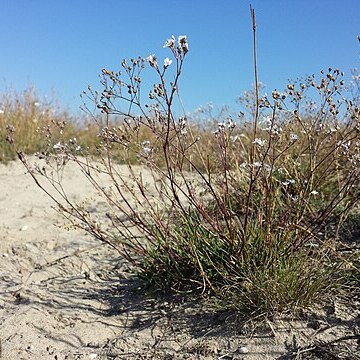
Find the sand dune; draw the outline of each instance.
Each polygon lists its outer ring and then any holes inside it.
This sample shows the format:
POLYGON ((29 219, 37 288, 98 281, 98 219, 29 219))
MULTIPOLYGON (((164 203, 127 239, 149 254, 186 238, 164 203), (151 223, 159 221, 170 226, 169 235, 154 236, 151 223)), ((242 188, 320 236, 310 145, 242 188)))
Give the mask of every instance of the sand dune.
MULTIPOLYGON (((250 325, 243 327, 234 326, 235 315, 213 313, 200 304, 184 303, 182 298, 177 296, 146 296, 137 290, 138 282, 127 270, 127 266, 116 252, 80 231, 63 229, 64 219, 51 208, 52 202, 35 185, 20 162, 13 162, 6 166, 0 165, 0 321, 1 359, 152 359, 275 359, 289 352, 295 335, 296 341, 305 344, 319 336, 324 340, 351 333, 359 325, 356 319, 356 312, 342 304, 337 304, 333 311, 334 323, 328 326, 326 314, 309 317, 308 321, 277 321, 273 331, 253 332, 250 325), (248 354, 242 354, 244 347, 248 349, 248 354), (320 327, 326 329, 320 333, 316 330, 320 327)), ((65 183, 71 196, 80 198, 93 194, 92 186, 86 182, 75 167, 69 167, 65 183)))

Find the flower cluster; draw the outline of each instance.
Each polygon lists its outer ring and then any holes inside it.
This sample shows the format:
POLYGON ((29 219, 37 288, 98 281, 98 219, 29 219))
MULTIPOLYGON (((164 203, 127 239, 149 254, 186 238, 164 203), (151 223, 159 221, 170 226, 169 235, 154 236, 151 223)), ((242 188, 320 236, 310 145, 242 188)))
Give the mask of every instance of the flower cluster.
POLYGON ((180 117, 179 120, 179 125, 178 123, 179 130, 181 135, 186 135, 188 131, 187 126, 187 121, 186 117, 180 117))
POLYGON ((151 54, 153 55, 149 55, 146 59, 149 63, 151 67, 157 68, 158 67, 157 62, 157 56, 156 58, 155 54, 151 54))
POLYGON ((142 157, 146 159, 149 158, 152 153, 153 149, 152 150, 151 142, 148 140, 141 142, 141 149, 139 154, 137 155, 140 157, 142 157))
MULTIPOLYGON (((181 58, 182 60, 185 55, 186 55, 189 50, 189 48, 186 35, 183 35, 179 36, 177 42, 176 41, 176 40, 173 34, 170 38, 165 41, 164 48, 170 48, 175 58, 176 59, 181 58)), ((146 59, 152 68, 158 69, 158 65, 157 58, 155 54, 150 54, 146 59)), ((173 62, 169 57, 166 57, 163 62, 163 67, 165 71, 173 62)))
POLYGON ((266 126, 262 129, 267 132, 271 135, 274 136, 279 135, 283 131, 282 127, 278 124, 276 123, 275 118, 271 116, 267 116, 263 121, 263 122, 265 125, 266 126))
POLYGON ((163 47, 166 48, 170 48, 170 49, 173 53, 175 57, 176 58, 185 56, 188 52, 189 48, 186 35, 182 35, 178 36, 178 38, 177 43, 174 35, 173 35, 168 39, 167 39, 163 47))
POLYGON ((227 128, 230 133, 235 128, 236 124, 230 116, 226 121, 227 122, 220 122, 216 125, 218 125, 218 129, 212 133, 214 133, 216 137, 217 136, 220 134, 225 134, 227 128))
POLYGON ((266 141, 265 139, 255 138, 253 142, 253 144, 254 144, 260 147, 264 147, 265 143, 266 145, 266 141))

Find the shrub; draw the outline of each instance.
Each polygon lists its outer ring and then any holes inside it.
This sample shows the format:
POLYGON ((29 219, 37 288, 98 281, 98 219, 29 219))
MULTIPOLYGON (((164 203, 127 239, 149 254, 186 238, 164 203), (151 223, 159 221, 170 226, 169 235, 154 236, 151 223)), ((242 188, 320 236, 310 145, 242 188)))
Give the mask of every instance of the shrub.
MULTIPOLYGON (((231 307, 253 314, 267 314, 308 306, 328 294, 339 285, 341 264, 321 231, 335 213, 342 221, 359 200, 360 124, 357 102, 342 97, 346 91, 341 71, 333 69, 321 73, 320 80, 313 76, 291 83, 281 92, 274 90, 270 96, 260 94, 257 75, 256 52, 254 57, 255 89, 245 94, 241 102, 250 115, 249 122, 245 118, 220 120, 213 132, 191 124, 186 116, 176 117, 172 109, 177 98, 180 78, 189 49, 186 36, 172 37, 164 44, 173 57, 160 63, 155 55, 122 62, 122 72, 103 69, 101 79, 102 91, 85 91, 84 96, 93 100, 103 117, 93 116, 98 129, 97 158, 93 159, 85 146, 77 140, 53 140, 43 158, 56 171, 63 171, 69 162, 75 163, 107 202, 109 210, 98 217, 66 196, 60 183, 51 176, 42 165, 32 165, 19 150, 18 156, 37 183, 58 205, 60 212, 76 226, 83 229, 123 254, 148 285, 210 296, 222 307, 231 307), (141 75, 148 64, 160 79, 149 92, 149 103, 143 106, 141 75), (46 178, 57 192, 55 197, 36 179, 46 178), (119 164, 119 160, 126 164, 127 172, 119 164), (134 166, 135 161, 143 167, 134 166)), ((12 142, 12 131, 7 137, 12 142)), ((254 25, 254 45, 256 37, 254 25)))

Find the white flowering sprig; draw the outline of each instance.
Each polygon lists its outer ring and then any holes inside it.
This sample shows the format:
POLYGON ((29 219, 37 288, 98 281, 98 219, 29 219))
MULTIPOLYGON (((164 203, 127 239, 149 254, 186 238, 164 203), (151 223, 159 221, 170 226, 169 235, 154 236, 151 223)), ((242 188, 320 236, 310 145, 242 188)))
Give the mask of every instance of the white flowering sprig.
POLYGON ((182 58, 188 53, 189 49, 188 43, 186 35, 182 35, 178 36, 178 38, 177 43, 173 34, 170 38, 165 41, 164 48, 169 48, 172 52, 174 56, 176 59, 181 58, 182 58))
POLYGON ((227 127, 231 130, 233 130, 235 128, 236 124, 232 118, 230 116, 227 120, 227 127))
POLYGON ((178 50, 179 54, 183 53, 186 54, 189 50, 187 39, 187 37, 186 35, 182 35, 178 37, 178 50))
POLYGON ((218 129, 214 132, 215 135, 220 133, 224 133, 226 128, 226 124, 224 122, 220 122, 216 125, 218 125, 218 129))
POLYGON ((270 135, 275 136, 280 135, 281 132, 282 134, 283 129, 277 123, 276 125, 275 119, 271 116, 267 116, 263 121, 263 122, 265 125, 266 126, 262 129, 265 131, 269 133, 270 135))
POLYGON ((162 47, 167 48, 167 47, 173 50, 174 48, 175 50, 175 45, 176 41, 174 35, 172 35, 171 38, 170 38, 166 40, 164 46, 162 47))
POLYGON ((180 117, 179 119, 179 123, 178 127, 179 125, 180 134, 183 135, 187 135, 188 131, 187 126, 188 128, 188 124, 187 119, 186 117, 180 117))
POLYGON ((149 63, 151 67, 158 68, 157 61, 157 57, 153 54, 151 55, 149 55, 146 59, 149 63))
POLYGON ((189 49, 187 39, 188 38, 184 35, 179 36, 177 42, 173 34, 170 38, 165 41, 164 48, 169 48, 173 54, 176 62, 176 72, 175 81, 169 82, 171 89, 169 90, 165 78, 165 74, 166 70, 170 67, 173 62, 174 61, 167 56, 163 61, 163 65, 161 70, 159 67, 158 60, 155 54, 149 55, 146 59, 150 66, 154 68, 158 74, 160 78, 161 82, 154 85, 154 90, 149 91, 149 98, 152 100, 164 101, 168 103, 168 105, 172 103, 175 94, 177 90, 177 82, 180 75, 183 61, 185 55, 189 49))
POLYGON ((145 157, 143 158, 148 158, 151 154, 152 153, 152 149, 151 142, 148 140, 144 141, 143 141, 141 145, 141 153, 138 155, 145 157))

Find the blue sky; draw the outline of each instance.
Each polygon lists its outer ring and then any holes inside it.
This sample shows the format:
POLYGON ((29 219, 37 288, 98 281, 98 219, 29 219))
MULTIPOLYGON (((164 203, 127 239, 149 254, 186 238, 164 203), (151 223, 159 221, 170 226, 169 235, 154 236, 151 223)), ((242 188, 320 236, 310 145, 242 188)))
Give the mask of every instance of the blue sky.
MULTIPOLYGON (((0 93, 12 88, 19 92, 31 85, 35 86, 40 94, 50 96, 54 90, 62 106, 76 114, 81 103, 79 95, 90 83, 96 87, 100 70, 104 67, 119 71, 122 59, 156 53, 160 59, 169 55, 163 46, 165 39, 173 35, 187 35, 190 47, 180 85, 181 96, 187 111, 193 111, 196 107, 212 102, 217 108, 224 104, 236 108, 235 99, 253 84, 252 61, 252 37, 249 7, 250 1, 216 0, 177 0, 158 1, 139 0, 135 1, 111 0, 0 0, 0 93)), ((252 0, 252 4, 257 14, 259 79, 266 84, 269 92, 274 88, 281 89, 286 85, 287 80, 314 73, 330 66, 339 68, 349 75, 352 68, 359 67, 360 49, 357 36, 360 32, 360 0, 252 0)))

